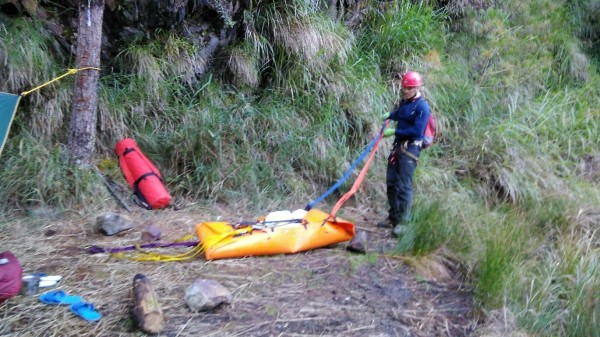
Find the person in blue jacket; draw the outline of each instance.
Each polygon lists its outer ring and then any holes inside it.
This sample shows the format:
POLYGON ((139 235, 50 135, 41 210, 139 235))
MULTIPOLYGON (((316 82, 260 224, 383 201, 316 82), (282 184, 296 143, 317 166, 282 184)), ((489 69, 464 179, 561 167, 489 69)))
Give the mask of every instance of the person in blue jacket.
POLYGON ((392 150, 388 158, 386 177, 387 195, 389 206, 388 219, 377 224, 380 227, 391 227, 393 237, 400 237, 405 230, 405 226, 410 216, 410 210, 412 206, 413 194, 413 177, 421 151, 425 132, 430 112, 430 108, 426 100, 421 96, 420 89, 423 84, 422 76, 418 72, 410 71, 401 76, 402 98, 398 107, 385 118, 396 122, 396 128, 385 128, 384 137, 395 136, 392 150))

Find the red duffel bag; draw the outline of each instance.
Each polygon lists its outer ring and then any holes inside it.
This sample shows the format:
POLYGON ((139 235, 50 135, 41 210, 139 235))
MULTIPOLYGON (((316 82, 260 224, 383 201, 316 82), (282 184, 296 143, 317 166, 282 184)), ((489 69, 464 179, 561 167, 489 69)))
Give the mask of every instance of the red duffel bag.
POLYGON ((148 158, 143 154, 134 139, 126 138, 116 143, 115 152, 119 159, 119 164, 125 178, 129 185, 144 207, 148 209, 159 209, 170 205, 171 197, 165 187, 160 172, 148 158))
POLYGON ((8 251, 0 253, 0 304, 19 293, 22 285, 22 267, 14 255, 8 251))

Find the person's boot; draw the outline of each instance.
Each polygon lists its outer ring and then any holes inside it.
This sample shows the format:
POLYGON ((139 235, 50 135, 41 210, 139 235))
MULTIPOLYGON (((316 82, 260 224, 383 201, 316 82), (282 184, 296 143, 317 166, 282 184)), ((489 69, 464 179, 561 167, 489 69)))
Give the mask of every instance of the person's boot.
POLYGON ((397 225, 393 227, 392 232, 392 236, 395 238, 399 238, 405 234, 407 230, 407 226, 403 225, 397 225))
POLYGON ((381 221, 376 224, 377 227, 382 228, 393 228, 394 226, 394 224, 388 219, 384 219, 386 220, 381 221))

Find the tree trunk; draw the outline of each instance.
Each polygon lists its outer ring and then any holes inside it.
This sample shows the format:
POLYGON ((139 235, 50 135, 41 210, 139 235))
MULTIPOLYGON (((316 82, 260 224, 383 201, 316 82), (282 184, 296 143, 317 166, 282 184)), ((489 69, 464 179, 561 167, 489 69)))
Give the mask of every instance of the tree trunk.
POLYGON ((158 297, 148 278, 142 274, 135 274, 133 283, 134 305, 132 312, 139 328, 146 333, 157 334, 161 332, 165 326, 164 316, 162 310, 158 301, 158 297))
MULTIPOLYGON (((91 164, 95 146, 95 136, 97 117, 98 85, 99 70, 87 69, 78 71, 75 78, 68 143, 68 149, 72 161, 78 165, 87 166, 91 164)), ((100 68, 100 59, 104 6, 105 0, 80 0, 79 5, 79 21, 77 42, 76 63, 77 70, 89 67, 100 68)))

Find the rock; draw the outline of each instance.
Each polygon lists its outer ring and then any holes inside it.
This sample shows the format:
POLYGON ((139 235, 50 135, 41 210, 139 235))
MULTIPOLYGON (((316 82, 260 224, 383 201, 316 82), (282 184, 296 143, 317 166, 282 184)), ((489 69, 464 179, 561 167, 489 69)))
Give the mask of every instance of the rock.
POLYGON ((355 234, 353 238, 346 248, 349 251, 359 253, 366 253, 367 245, 367 235, 365 231, 358 230, 355 234))
POLYGON ((198 279, 187 288, 185 292, 185 301, 192 311, 208 311, 218 306, 223 303, 230 304, 232 300, 232 295, 226 288, 216 281, 203 279, 198 279))
POLYGON ((141 235, 142 241, 149 242, 156 241, 161 239, 161 230, 156 227, 151 225, 142 231, 141 235))
POLYGON ((392 231, 392 236, 395 238, 400 238, 405 235, 409 233, 409 229, 408 226, 399 224, 395 226, 392 231))
POLYGON ((133 222, 128 216, 120 214, 108 212, 97 217, 96 219, 96 223, 99 231, 108 236, 133 228, 133 222))

